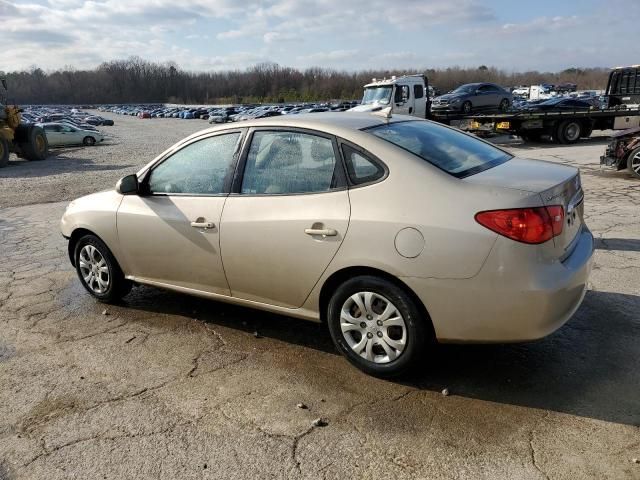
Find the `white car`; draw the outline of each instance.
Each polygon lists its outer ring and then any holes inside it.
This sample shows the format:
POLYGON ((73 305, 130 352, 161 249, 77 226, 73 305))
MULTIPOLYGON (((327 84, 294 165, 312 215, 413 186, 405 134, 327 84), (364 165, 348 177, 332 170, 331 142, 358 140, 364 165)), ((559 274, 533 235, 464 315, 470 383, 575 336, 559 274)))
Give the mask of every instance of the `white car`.
POLYGON ((519 96, 528 97, 530 93, 530 88, 528 87, 518 87, 513 90, 512 93, 515 96, 519 96))
POLYGON ((71 126, 72 125, 61 123, 45 123, 40 124, 44 129, 50 146, 58 146, 79 145, 92 146, 103 141, 104 137, 100 132, 92 130, 86 130, 71 126))

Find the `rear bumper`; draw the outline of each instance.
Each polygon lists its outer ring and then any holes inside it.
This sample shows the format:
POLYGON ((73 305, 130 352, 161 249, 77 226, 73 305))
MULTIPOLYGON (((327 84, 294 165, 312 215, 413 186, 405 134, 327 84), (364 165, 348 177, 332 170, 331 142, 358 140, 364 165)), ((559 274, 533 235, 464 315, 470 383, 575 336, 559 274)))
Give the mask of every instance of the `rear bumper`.
POLYGON ((562 262, 558 261, 551 263, 533 260, 527 265, 501 250, 494 250, 478 275, 470 279, 458 280, 445 280, 408 277, 402 278, 422 300, 430 314, 438 340, 444 342, 476 342, 481 343, 530 341, 547 336, 562 326, 577 310, 585 296, 589 274, 592 268, 594 246, 592 233, 585 226, 571 255, 562 262))

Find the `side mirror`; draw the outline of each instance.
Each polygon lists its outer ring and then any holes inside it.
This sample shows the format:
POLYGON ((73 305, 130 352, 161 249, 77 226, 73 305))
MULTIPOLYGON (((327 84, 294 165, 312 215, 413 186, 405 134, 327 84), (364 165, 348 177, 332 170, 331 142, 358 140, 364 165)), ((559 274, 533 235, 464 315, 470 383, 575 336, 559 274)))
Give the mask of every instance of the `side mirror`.
POLYGON ((138 194, 139 190, 139 184, 137 176, 135 174, 131 174, 124 177, 120 179, 116 185, 116 192, 125 195, 134 195, 138 194))

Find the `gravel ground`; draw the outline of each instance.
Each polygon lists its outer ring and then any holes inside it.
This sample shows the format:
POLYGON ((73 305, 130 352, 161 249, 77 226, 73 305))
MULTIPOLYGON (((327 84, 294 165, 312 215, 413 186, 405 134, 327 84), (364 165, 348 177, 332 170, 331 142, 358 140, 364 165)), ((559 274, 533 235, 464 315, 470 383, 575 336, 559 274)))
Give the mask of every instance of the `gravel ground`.
POLYGON ((0 480, 29 479, 325 478, 492 479, 640 479, 640 406, 640 215, 640 182, 625 173, 599 169, 598 158, 607 140, 598 137, 575 146, 508 145, 518 155, 576 165, 582 170, 587 221, 597 239, 594 270, 584 304, 563 328, 541 341, 517 345, 440 345, 429 355, 422 370, 400 382, 383 381, 360 373, 336 353, 324 326, 145 287, 136 288, 121 305, 105 307, 84 292, 68 262, 65 240, 59 235, 58 223, 68 199, 111 186, 123 175, 136 170, 176 140, 207 125, 203 121, 142 120, 114 115, 113 144, 92 148, 68 149, 41 163, 14 162, 0 174, 0 480))
POLYGON ((90 193, 112 187, 123 176, 136 171, 176 142, 196 131, 210 127, 207 121, 199 120, 161 119, 139 119, 135 117, 96 113, 114 119, 115 126, 98 128, 108 136, 103 143, 93 147, 80 147, 52 148, 50 158, 40 162, 24 161, 11 154, 9 166, 0 170, 0 207, 14 206, 68 200, 90 193))

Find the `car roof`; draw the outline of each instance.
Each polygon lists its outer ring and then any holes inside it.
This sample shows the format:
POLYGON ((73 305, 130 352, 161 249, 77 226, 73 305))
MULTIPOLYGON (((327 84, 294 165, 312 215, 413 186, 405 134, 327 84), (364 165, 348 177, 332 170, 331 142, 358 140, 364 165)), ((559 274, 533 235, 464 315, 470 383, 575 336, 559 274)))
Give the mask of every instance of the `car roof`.
POLYGON ((401 115, 393 115, 389 118, 371 113, 343 112, 329 112, 325 112, 291 115, 284 115, 258 119, 252 119, 236 123, 213 127, 194 134, 188 138, 196 137, 211 132, 249 127, 279 127, 301 128, 321 131, 338 136, 347 136, 355 131, 386 124, 410 120, 419 121, 417 117, 401 115))

